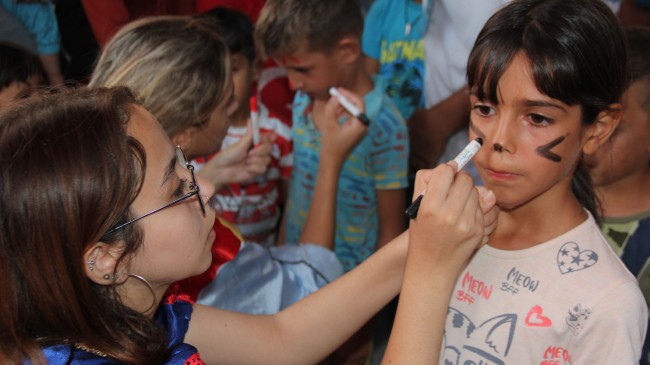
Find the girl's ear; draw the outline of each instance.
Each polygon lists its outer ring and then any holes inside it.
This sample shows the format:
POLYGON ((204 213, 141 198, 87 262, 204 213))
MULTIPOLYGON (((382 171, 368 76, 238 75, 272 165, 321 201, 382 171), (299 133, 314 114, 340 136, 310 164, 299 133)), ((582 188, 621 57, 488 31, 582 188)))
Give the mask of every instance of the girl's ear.
POLYGON ((603 110, 597 117, 595 122, 587 128, 585 136, 586 139, 583 146, 583 153, 588 155, 596 152, 602 145, 606 143, 620 122, 622 114, 622 105, 618 103, 610 105, 610 106, 607 110, 603 110))
POLYGON ((117 244, 109 245, 102 242, 97 242, 86 249, 83 256, 85 272, 87 277, 94 282, 101 285, 110 285, 123 282, 127 279, 127 275, 119 275, 120 270, 116 270, 116 266, 123 249, 122 244, 117 244), (116 277, 113 276, 117 271, 116 277))

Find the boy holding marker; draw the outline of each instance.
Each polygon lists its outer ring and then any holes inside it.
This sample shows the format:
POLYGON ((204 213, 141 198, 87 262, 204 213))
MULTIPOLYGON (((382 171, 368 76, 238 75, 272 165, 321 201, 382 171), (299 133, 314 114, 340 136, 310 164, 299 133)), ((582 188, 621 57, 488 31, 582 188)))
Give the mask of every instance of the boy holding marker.
MULTIPOLYGON (((312 199, 320 147, 320 125, 325 105, 330 97, 330 91, 345 94, 346 90, 364 97, 369 128, 369 132, 349 156, 342 170, 337 193, 336 229, 334 250, 347 272, 366 259, 378 247, 397 235, 403 228, 404 191, 407 184, 407 162, 409 149, 407 128, 398 110, 385 93, 385 80, 371 77, 365 69, 360 40, 363 29, 363 17, 357 1, 335 0, 324 2, 316 0, 269 0, 263 9, 256 27, 256 36, 263 51, 286 68, 292 87, 297 90, 293 109, 294 166, 285 218, 286 242, 297 242, 303 229, 312 199)), ((348 114, 341 116, 344 121, 347 115, 355 113, 348 108, 348 114)))
MULTIPOLYGON (((294 165, 284 219, 285 243, 298 242, 306 222, 319 170, 319 157, 324 108, 330 97, 338 97, 342 104, 346 104, 337 93, 348 96, 347 91, 363 97, 369 127, 368 132, 348 157, 341 171, 336 192, 336 228, 333 249, 346 271, 353 269, 367 258, 377 249, 399 234, 404 227, 405 190, 408 185, 407 176, 409 147, 407 127, 398 109, 386 93, 387 83, 382 77, 370 75, 365 67, 361 44, 364 20, 358 1, 344 0, 268 0, 256 24, 256 37, 261 50, 286 69, 292 88, 297 90, 293 105, 294 165)), ((366 359, 368 354, 367 327, 330 358, 331 362, 336 364, 357 363, 366 359)), ((342 121, 357 113, 353 105, 347 105, 346 113, 341 115, 342 121)))
POLYGON ((259 73, 260 66, 255 54, 253 35, 254 26, 248 16, 238 11, 220 7, 200 15, 215 22, 220 34, 228 45, 234 86, 233 94, 239 106, 231 117, 232 123, 220 147, 224 149, 238 142, 246 133, 249 126, 253 129, 253 140, 255 145, 259 143, 261 133, 274 133, 275 137, 267 172, 263 175, 243 183, 230 184, 216 192, 210 203, 223 218, 236 225, 246 241, 258 243, 266 247, 275 245, 277 228, 280 216, 280 205, 285 199, 292 166, 291 128, 278 118, 271 115, 267 108, 257 102, 254 92, 254 82, 259 73))

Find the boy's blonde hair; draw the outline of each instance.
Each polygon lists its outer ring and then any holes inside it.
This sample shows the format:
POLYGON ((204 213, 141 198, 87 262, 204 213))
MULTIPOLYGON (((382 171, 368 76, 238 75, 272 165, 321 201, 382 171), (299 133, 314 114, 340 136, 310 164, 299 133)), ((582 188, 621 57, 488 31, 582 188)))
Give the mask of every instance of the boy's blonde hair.
POLYGON ((352 34, 360 39, 363 31, 363 17, 358 0, 268 0, 262 10, 256 26, 255 39, 263 55, 273 57, 282 57, 290 54, 303 47, 307 51, 328 53, 345 35, 352 34))
POLYGON ((157 118, 168 135, 172 136, 191 126, 200 126, 209 120, 211 113, 227 95, 230 75, 230 67, 227 46, 213 30, 206 20, 177 16, 143 18, 123 27, 106 46, 101 55, 90 82, 90 87, 111 86, 126 86, 132 89, 141 99, 145 108, 157 118))

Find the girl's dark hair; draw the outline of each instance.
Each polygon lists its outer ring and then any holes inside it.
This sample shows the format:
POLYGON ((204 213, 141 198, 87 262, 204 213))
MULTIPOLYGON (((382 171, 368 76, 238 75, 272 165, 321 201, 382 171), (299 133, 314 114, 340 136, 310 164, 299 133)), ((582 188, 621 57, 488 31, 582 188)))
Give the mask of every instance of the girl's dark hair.
POLYGON ((97 241, 124 246, 120 261, 129 259, 142 244, 142 232, 133 224, 110 235, 104 235, 112 226, 130 217, 130 206, 140 190, 145 169, 145 154, 141 145, 126 134, 126 127, 136 100, 127 88, 101 89, 94 90, 80 89, 29 101, 0 115, 0 284, 0 363, 21 363, 26 358, 37 363, 44 363, 41 347, 57 344, 83 345, 99 351, 120 362, 137 364, 163 363, 168 355, 166 332, 149 318, 123 305, 113 285, 97 285, 85 275, 84 251, 97 241))
POLYGON ((8 42, 0 41, 0 90, 4 89, 14 82, 26 83, 31 76, 38 76, 42 84, 47 78, 42 63, 38 57, 27 50, 17 45, 8 42))
MULTIPOLYGON (((625 37, 616 17, 608 7, 599 0, 517 0, 510 3, 491 17, 478 36, 468 60, 467 75, 469 89, 475 91, 478 98, 498 104, 497 89, 499 80, 517 53, 523 53, 528 60, 536 87, 543 93, 568 105, 581 105, 582 124, 589 125, 594 123, 599 113, 610 108, 612 104, 619 102, 626 85, 626 54, 625 37)), ((579 162, 572 183, 572 190, 581 203, 595 217, 599 217, 598 206, 589 175, 579 162)))
POLYGON ((245 56, 249 62, 253 62, 255 58, 255 48, 253 35, 254 31, 254 26, 250 18, 243 12, 225 7, 217 7, 196 16, 196 18, 205 19, 211 22, 216 26, 215 30, 220 35, 225 42, 231 55, 236 54, 241 54, 245 56))

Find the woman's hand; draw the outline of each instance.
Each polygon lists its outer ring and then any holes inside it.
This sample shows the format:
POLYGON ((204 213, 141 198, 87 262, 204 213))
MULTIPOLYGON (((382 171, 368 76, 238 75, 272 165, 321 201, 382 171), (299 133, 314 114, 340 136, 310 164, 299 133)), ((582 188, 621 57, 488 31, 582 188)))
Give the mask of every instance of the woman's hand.
POLYGON ((495 227, 498 208, 494 208, 495 201, 493 193, 483 188, 480 190, 474 187, 471 177, 465 172, 456 172, 455 161, 439 166, 432 170, 425 170, 418 172, 414 191, 418 194, 425 191, 417 218, 411 221, 410 232, 410 250, 424 251, 420 254, 428 255, 430 260, 441 260, 447 265, 456 265, 456 269, 460 269, 460 264, 466 261, 476 248, 487 241, 487 237, 495 227))

